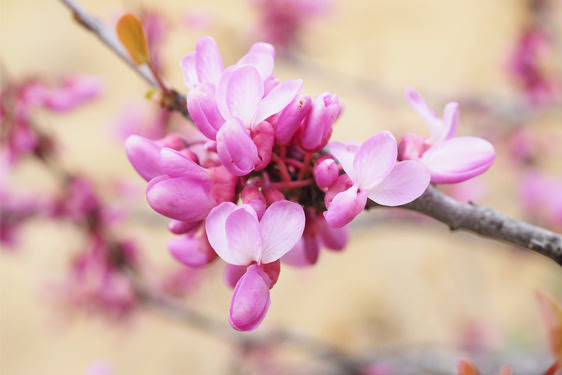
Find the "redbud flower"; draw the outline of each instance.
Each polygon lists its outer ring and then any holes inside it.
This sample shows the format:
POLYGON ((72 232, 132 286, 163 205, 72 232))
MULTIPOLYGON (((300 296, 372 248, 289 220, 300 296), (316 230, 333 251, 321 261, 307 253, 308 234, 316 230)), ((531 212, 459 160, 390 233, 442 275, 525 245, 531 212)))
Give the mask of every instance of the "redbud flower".
POLYGON ((311 107, 311 99, 309 95, 299 94, 294 98, 292 102, 288 104, 279 115, 275 123, 276 140, 279 145, 287 145, 289 144, 304 118, 309 114, 311 107))
POLYGON ((487 141, 481 138, 473 137, 455 137, 458 117, 458 104, 453 102, 447 104, 444 110, 443 118, 439 118, 427 105, 421 96, 409 87, 406 91, 406 98, 411 105, 427 123, 430 129, 431 136, 422 143, 420 137, 409 135, 403 138, 400 145, 399 160, 418 159, 427 167, 431 175, 431 182, 441 184, 461 182, 482 174, 489 169, 495 159, 495 151, 493 146, 487 141))
POLYGON ((299 136, 301 146, 306 150, 312 152, 320 151, 328 142, 332 133, 332 125, 338 118, 343 108, 343 106, 336 94, 328 93, 324 93, 316 96, 312 105, 312 108, 308 116, 302 124, 299 136))
POLYGON ((43 104, 45 107, 55 111, 65 111, 76 107, 86 102, 99 96, 102 90, 102 85, 100 80, 96 77, 84 75, 70 75, 63 78, 63 82, 60 87, 56 88, 45 87, 45 90, 43 94, 43 104))
POLYGON ((339 168, 334 158, 329 155, 325 155, 317 159, 313 167, 313 174, 316 184, 321 188, 328 188, 334 183, 337 178, 339 174, 339 168))
POLYGON ((168 243, 168 249, 175 259, 189 266, 198 267, 206 265, 216 258, 216 254, 208 242, 206 234, 204 232, 201 236, 196 236, 189 234, 179 237, 172 238, 168 243))
POLYGON ((350 222, 365 208, 367 197, 380 205, 396 206, 408 203, 417 198, 424 192, 429 183, 429 175, 425 167, 417 161, 408 161, 396 162, 397 150, 396 140, 390 132, 384 131, 372 137, 359 146, 352 145, 348 146, 338 142, 332 142, 329 146, 330 152, 336 157, 351 180, 353 185, 346 190, 336 194, 328 205, 328 210, 324 214, 327 221, 332 227, 340 227, 350 222))
POLYGON ((230 202, 223 203, 213 209, 209 214, 206 221, 206 230, 209 241, 219 256, 228 264, 238 266, 249 266, 244 274, 237 282, 234 292, 229 313, 229 320, 234 329, 245 331, 256 328, 264 318, 270 304, 269 289, 274 283, 279 273, 277 265, 271 272, 265 272, 269 264, 274 263, 291 249, 299 240, 302 236, 305 224, 305 217, 303 209, 299 204, 283 200, 274 203, 267 209, 259 221, 252 207, 247 205, 238 206, 230 202))

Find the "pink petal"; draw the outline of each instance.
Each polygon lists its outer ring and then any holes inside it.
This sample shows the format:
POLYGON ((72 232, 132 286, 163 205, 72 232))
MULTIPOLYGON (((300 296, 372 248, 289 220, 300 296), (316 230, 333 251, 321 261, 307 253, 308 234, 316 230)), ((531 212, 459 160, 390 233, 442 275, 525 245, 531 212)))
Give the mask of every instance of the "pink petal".
POLYGON ((180 64, 183 72, 183 78, 186 85, 189 89, 191 89, 196 86, 199 82, 195 65, 196 65, 195 58, 196 60, 195 53, 196 52, 192 52, 186 55, 185 55, 180 64))
POLYGON ((325 247, 330 250, 339 251, 344 249, 348 242, 349 236, 349 227, 345 226, 340 228, 334 228, 329 225, 323 217, 318 217, 316 221, 316 229, 320 243, 325 247))
POLYGON ((264 279, 263 272, 255 265, 251 265, 240 279, 236 285, 233 295, 229 312, 229 322, 234 329, 241 331, 249 331, 255 329, 263 321, 271 303, 268 284, 264 279))
POLYGON ((282 200, 274 203, 268 207, 261 220, 260 225, 261 231, 263 238, 263 254, 261 260, 264 264, 272 262, 280 258, 294 247, 301 237, 305 226, 305 215, 302 206, 293 202, 282 200))
POLYGON ((405 95, 406 99, 413 108, 424 120, 427 124, 430 129, 431 136, 430 141, 432 144, 439 139, 443 139, 447 133, 449 129, 445 127, 444 123, 437 115, 434 111, 432 111, 421 96, 421 95, 411 88, 406 88, 405 95))
POLYGON ((182 177, 170 178, 161 176, 166 178, 159 178, 151 181, 147 187, 146 197, 149 204, 153 209, 163 215, 173 219, 185 221, 198 221, 204 219, 212 208, 216 203, 210 194, 209 188, 200 182, 186 177, 182 177))
POLYGON ((180 262, 192 267, 200 267, 208 264, 216 258, 216 254, 208 242, 205 235, 198 237, 188 235, 172 238, 168 243, 168 248, 173 257, 180 262))
POLYGON ((424 165, 418 161, 414 160, 409 160, 396 163, 395 167, 385 179, 369 191, 368 198, 379 204, 389 206, 396 206, 408 203, 422 195, 429 185, 430 179, 429 173, 424 165))
POLYGON ((281 112, 284 108, 288 106, 302 88, 304 82, 300 79, 292 80, 285 81, 274 87, 264 99, 259 103, 254 123, 258 123, 277 113, 281 112))
POLYGON ((339 142, 331 142, 328 146, 330 153, 336 158, 343 169, 350 177, 354 174, 353 164, 353 160, 355 156, 359 149, 359 145, 351 144, 346 144, 339 142))
POLYGON ((202 221, 191 222, 187 222, 173 219, 169 222, 168 226, 168 230, 172 233, 177 234, 183 234, 196 231, 201 225, 202 221))
POLYGON ((224 122, 224 120, 218 109, 214 94, 214 89, 208 84, 202 84, 194 87, 188 92, 186 101, 188 110, 192 118, 194 123, 201 133, 211 140, 215 140, 217 131, 218 131, 224 122))
POLYGON ((235 260, 229 250, 228 246, 228 242, 226 234, 226 221, 230 214, 239 208, 237 205, 231 202, 224 202, 212 209, 208 215, 205 224, 206 233, 210 244, 217 253, 226 263, 233 264, 235 260))
POLYGON ((235 117, 241 120, 244 125, 248 126, 253 123, 259 103, 263 96, 263 83, 257 71, 254 67, 246 65, 238 68, 228 75, 228 80, 226 94, 226 101, 229 115, 221 112, 224 118, 235 117))
POLYGON ((336 228, 340 228, 349 223, 365 208, 367 197, 367 192, 358 192, 357 186, 353 186, 348 189, 337 194, 332 200, 328 210, 324 212, 324 216, 329 225, 336 228))
POLYGON ((445 107, 443 115, 443 121, 446 128, 446 132, 444 140, 449 139, 455 136, 456 134, 458 119, 459 111, 459 107, 458 103, 454 102, 449 102, 445 107))
POLYGON ((456 137, 445 141, 437 146, 432 147, 426 151, 420 160, 426 165, 430 172, 432 182, 441 184, 446 183, 455 183, 464 181, 483 173, 492 165, 495 159, 495 151, 493 146, 487 141, 483 139, 475 137, 456 137))
POLYGON ((228 262, 236 265, 247 265, 255 261, 260 261, 262 254, 262 239, 259 222, 255 214, 251 214, 247 209, 239 208, 230 214, 226 220, 225 232, 228 240, 228 250, 234 262, 228 262))
POLYGON ((277 142, 282 145, 286 145, 290 143, 293 137, 302 121, 308 114, 311 108, 311 100, 310 95, 300 94, 281 112, 278 118, 275 122, 276 138, 277 142))
POLYGON ((222 59, 217 44, 213 38, 207 36, 200 39, 199 40, 196 45, 195 64, 198 77, 200 83, 209 83, 216 85, 218 82, 224 69, 222 59))
POLYGON ((238 119, 234 118, 225 122, 217 134, 217 152, 222 163, 229 172, 237 176, 242 176, 252 172, 259 161, 258 150, 251 137, 238 119))
POLYGON ((240 279, 246 272, 246 266, 241 266, 229 264, 227 262, 223 275, 223 279, 225 283, 229 286, 234 289, 236 285, 240 279))
POLYGON ((362 144, 354 158, 353 165, 353 175, 350 176, 355 184, 357 184, 361 189, 366 190, 370 189, 384 179, 390 172, 396 163, 397 155, 397 144, 393 135, 387 131, 383 131, 370 138, 362 144))
POLYGON ((221 116, 225 119, 230 119, 232 116, 228 104, 228 94, 230 79, 232 75, 236 68, 235 66, 230 66, 224 70, 219 82, 215 88, 215 98, 217 107, 221 116))
POLYGON ((316 264, 319 256, 319 250, 320 250, 318 242, 316 238, 310 237, 306 239, 303 237, 290 251, 281 258, 281 261, 285 264, 300 268, 303 267, 307 267, 316 264))
POLYGON ((160 162, 162 171, 169 176, 174 177, 178 177, 182 176, 187 177, 204 182, 209 180, 209 172, 189 158, 178 152, 169 148, 163 148, 160 153, 160 162))
POLYGON ((163 173, 160 167, 160 153, 161 147, 151 140, 135 135, 133 135, 128 137, 125 143, 125 148, 127 156, 131 164, 138 174, 147 181, 155 177, 163 174, 163 173))
POLYGON ((236 65, 237 66, 249 65, 254 67, 258 72, 262 80, 266 80, 272 75, 273 71, 275 51, 272 45, 265 43, 255 43, 250 49, 248 53, 239 60, 236 65))

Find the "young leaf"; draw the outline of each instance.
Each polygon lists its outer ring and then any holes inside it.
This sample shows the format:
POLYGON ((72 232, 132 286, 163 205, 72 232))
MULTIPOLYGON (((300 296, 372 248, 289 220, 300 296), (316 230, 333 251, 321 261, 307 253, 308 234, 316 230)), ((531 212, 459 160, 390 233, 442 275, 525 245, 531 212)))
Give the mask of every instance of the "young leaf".
POLYGON ((539 307, 543 316, 543 320, 545 324, 549 341, 550 350, 557 361, 562 361, 562 306, 550 295, 539 290, 536 294, 539 303, 539 307))
POLYGON ((124 46, 135 64, 140 65, 145 64, 149 62, 148 46, 143 26, 140 20, 135 16, 131 14, 124 14, 119 20, 116 27, 117 34, 121 42, 124 46))

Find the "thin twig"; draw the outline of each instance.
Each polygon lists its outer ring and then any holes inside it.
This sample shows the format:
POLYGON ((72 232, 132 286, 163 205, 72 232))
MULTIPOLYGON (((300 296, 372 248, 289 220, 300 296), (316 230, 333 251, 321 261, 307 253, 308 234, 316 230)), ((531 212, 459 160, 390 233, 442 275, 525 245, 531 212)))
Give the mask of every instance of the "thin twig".
MULTIPOLYGON (((562 266, 562 239, 561 235, 527 223, 509 218, 491 209, 459 202, 441 193, 431 186, 421 197, 401 208, 415 211, 434 218, 446 224, 453 230, 459 229, 471 231, 487 238, 503 241, 529 249, 544 255, 552 259, 562 266)), ((91 15, 71 0, 59 0, 72 11, 76 19, 85 27, 94 34, 149 83, 157 87, 157 83, 148 69, 140 68, 134 65, 119 42, 113 30, 91 15)), ((184 117, 190 119, 185 103, 185 97, 173 90, 176 95, 171 103, 164 105, 170 110, 180 111, 184 117)))

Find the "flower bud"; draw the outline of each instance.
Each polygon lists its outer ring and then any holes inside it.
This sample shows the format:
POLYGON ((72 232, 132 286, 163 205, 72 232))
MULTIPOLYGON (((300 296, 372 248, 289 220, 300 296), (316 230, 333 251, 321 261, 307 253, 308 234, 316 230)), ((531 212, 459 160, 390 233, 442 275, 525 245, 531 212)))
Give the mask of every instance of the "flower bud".
POLYGON ((214 90, 210 84, 200 84, 189 91, 186 98, 188 110, 192 118, 194 123, 201 133, 211 140, 215 140, 219 129, 223 125, 224 121, 218 110, 214 95, 214 90))
POLYGON ((255 167, 256 171, 264 168, 270 163, 275 139, 275 131, 272 125, 268 121, 263 121, 253 128, 252 133, 252 139, 257 148, 258 155, 259 161, 255 167))
POLYGON ((322 216, 318 216, 316 220, 316 230, 319 242, 325 247, 330 250, 336 251, 340 251, 344 249, 349 239, 349 226, 344 226, 340 228, 334 228, 330 226, 322 216))
POLYGON ((156 142, 159 146, 173 149, 174 150, 178 151, 186 147, 186 143, 184 139, 179 135, 175 133, 171 133, 156 141, 156 142))
POLYGON ((183 221, 177 220, 172 219, 168 224, 168 228, 171 233, 178 234, 184 234, 190 232, 192 232, 198 229, 202 223, 202 221, 187 222, 183 221))
POLYGON ((205 218, 209 212, 216 204, 215 199, 211 196, 210 187, 198 180, 187 177, 176 177, 160 176, 151 180, 147 187, 146 195, 149 205, 157 212, 167 217, 178 220, 190 222, 199 221, 205 218))
POLYGON ((307 267, 316 264, 319 257, 319 253, 320 249, 319 244, 314 232, 313 225, 308 217, 307 219, 305 230, 301 239, 293 248, 293 249, 283 256, 282 259, 283 263, 289 264, 294 267, 307 267))
POLYGON ((343 107, 339 99, 335 94, 327 93, 316 95, 311 110, 308 116, 301 125, 300 132, 300 143, 303 148, 310 152, 316 152, 322 149, 327 143, 332 133, 332 126, 339 116, 343 107))
POLYGON ((266 200, 266 202, 268 206, 277 201, 286 199, 282 192, 278 190, 278 189, 271 185, 267 185, 262 188, 262 192, 266 200))
POLYGON ((194 267, 198 267, 206 265, 216 258, 217 256, 215 252, 210 245, 207 239, 205 232, 203 230, 203 235, 197 237, 190 235, 186 235, 173 238, 168 242, 168 249, 174 258, 184 264, 194 267))
POLYGON ((155 177, 163 174, 160 167, 160 151, 162 147, 150 140, 136 135, 133 135, 128 137, 125 143, 125 148, 128 159, 133 167, 141 177, 148 181, 155 177))
POLYGON ((236 285, 233 295, 229 312, 229 322, 234 329, 241 331, 249 331, 255 329, 263 321, 271 303, 268 284, 264 278, 267 278, 258 265, 250 265, 247 269, 246 273, 240 278, 236 285))
POLYGON ((217 151, 220 159, 224 167, 231 173, 237 176, 247 175, 254 170, 256 165, 259 161, 258 151, 256 146, 241 122, 238 119, 234 118, 224 123, 217 134, 217 151))
POLYGON ((279 145, 288 145, 292 139, 302 121, 308 114, 311 108, 311 99, 309 95, 299 94, 279 115, 275 124, 276 140, 279 145))
POLYGON ((266 208, 266 201, 263 195, 256 186, 252 185, 246 185, 243 189, 241 193, 241 198, 244 204, 248 204, 253 208, 258 216, 260 220, 266 208))
POLYGON ((324 155, 317 159, 313 167, 313 174, 316 184, 321 188, 329 188, 335 181, 338 177, 339 173, 339 167, 337 163, 334 158, 329 155, 324 155))

